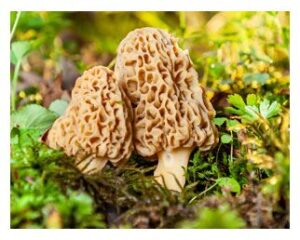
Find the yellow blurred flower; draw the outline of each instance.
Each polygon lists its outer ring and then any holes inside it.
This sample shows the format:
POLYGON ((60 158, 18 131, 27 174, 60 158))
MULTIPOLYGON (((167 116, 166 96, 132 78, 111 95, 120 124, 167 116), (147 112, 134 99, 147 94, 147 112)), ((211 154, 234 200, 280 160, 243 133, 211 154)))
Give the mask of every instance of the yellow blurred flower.
POLYGON ((224 92, 230 90, 230 85, 228 84, 221 84, 219 87, 220 90, 224 92))
POLYGON ((237 78, 237 72, 235 69, 231 74, 231 79, 234 80, 237 78))
POLYGON ((252 81, 251 83, 251 87, 255 89, 259 88, 259 85, 257 81, 252 81))
POLYGON ((240 79, 236 81, 237 86, 241 89, 244 87, 244 82, 240 79))
POLYGON ((28 40, 32 39, 36 37, 37 33, 34 29, 29 29, 28 31, 24 32, 17 33, 19 34, 17 35, 20 40, 28 40))
POLYGON ((282 74, 281 72, 277 71, 276 70, 273 74, 274 78, 279 79, 281 79, 283 75, 282 74))
POLYGON ((264 72, 266 69, 267 65, 263 62, 259 62, 257 68, 258 66, 258 70, 261 72, 264 72))
POLYGON ((35 101, 35 95, 31 95, 28 97, 30 101, 35 101))
POLYGON ((214 92, 210 90, 207 90, 206 93, 207 98, 210 100, 213 98, 214 94, 214 92))
POLYGON ((37 102, 42 101, 42 97, 40 93, 38 93, 35 95, 35 99, 37 102))
POLYGON ((242 78, 244 74, 244 71, 243 66, 239 65, 237 67, 236 73, 237 71, 236 76, 238 78, 242 78))
POLYGON ((279 179, 279 177, 275 175, 275 176, 270 177, 268 180, 268 182, 272 185, 276 185, 278 183, 279 179))
POLYGON ((19 93, 19 97, 23 99, 24 98, 26 97, 26 93, 24 91, 20 91, 19 93))

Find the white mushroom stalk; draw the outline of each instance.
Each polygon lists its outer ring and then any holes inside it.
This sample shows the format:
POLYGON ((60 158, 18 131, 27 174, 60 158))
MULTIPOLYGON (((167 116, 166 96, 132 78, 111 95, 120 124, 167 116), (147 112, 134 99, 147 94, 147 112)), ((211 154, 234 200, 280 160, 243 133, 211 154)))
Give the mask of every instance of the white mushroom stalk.
POLYGON ((212 122, 215 112, 204 91, 199 85, 197 73, 193 67, 187 51, 180 49, 175 38, 163 30, 152 28, 144 28, 131 31, 120 44, 116 61, 115 70, 116 75, 132 104, 133 111, 134 145, 138 154, 148 158, 159 159, 157 168, 154 174, 158 182, 167 186, 170 190, 181 191, 185 183, 184 170, 187 166, 191 151, 197 146, 201 151, 206 151, 213 147, 218 141, 217 131, 212 122))
POLYGON ((168 189, 180 192, 184 186, 186 181, 185 175, 185 171, 187 167, 190 155, 193 149, 191 148, 178 148, 173 150, 167 151, 163 151, 158 153, 158 164, 156 169, 154 173, 154 177, 156 178, 157 182, 164 186, 165 185, 168 189))

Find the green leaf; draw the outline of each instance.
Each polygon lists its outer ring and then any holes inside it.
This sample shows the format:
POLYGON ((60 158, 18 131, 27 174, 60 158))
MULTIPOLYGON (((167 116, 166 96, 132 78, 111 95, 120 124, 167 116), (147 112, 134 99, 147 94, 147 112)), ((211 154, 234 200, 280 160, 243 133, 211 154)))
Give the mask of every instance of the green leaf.
POLYGON ((212 76, 214 78, 218 78, 222 76, 222 75, 225 71, 225 66, 223 64, 219 63, 213 63, 211 64, 210 64, 209 68, 209 72, 212 76))
POLYGON ((26 41, 16 41, 18 42, 13 42, 11 45, 11 51, 10 55, 11 59, 11 63, 16 64, 20 61, 21 61, 23 57, 27 55, 31 49, 31 45, 30 42, 26 41))
POLYGON ((240 125, 240 122, 236 120, 234 120, 228 119, 227 122, 227 128, 232 128, 238 126, 236 125, 240 125))
POLYGON ((221 142, 225 144, 231 143, 233 139, 232 138, 230 135, 226 134, 225 134, 221 136, 221 142))
POLYGON ((243 110, 239 110, 235 108, 231 107, 226 107, 225 110, 230 113, 238 115, 243 115, 244 113, 244 111, 243 110))
POLYGON ((13 113, 11 116, 11 129, 14 127, 31 129, 35 129, 40 131, 42 132, 46 130, 51 126, 58 116, 57 115, 57 114, 39 105, 35 104, 31 104, 22 108, 18 111, 13 113))
POLYGON ((224 124, 224 122, 228 119, 224 117, 219 117, 221 118, 214 118, 213 121, 215 125, 220 126, 224 124))
POLYGON ((270 106, 270 104, 269 100, 265 99, 264 100, 264 101, 260 103, 259 110, 260 110, 260 114, 267 119, 277 115, 280 111, 281 110, 280 105, 277 101, 274 101, 270 106))
POLYGON ((243 82, 244 80, 245 84, 249 84, 254 81, 258 82, 261 85, 267 84, 266 83, 270 76, 268 75, 270 74, 264 73, 256 73, 254 74, 246 74, 244 78, 243 77, 243 82))
POLYGON ((229 95, 227 99, 230 104, 239 109, 243 110, 245 107, 246 106, 244 101, 242 97, 238 94, 232 94, 234 95, 229 95))
POLYGON ((60 116, 63 115, 63 114, 68 106, 68 102, 64 100, 56 100, 54 101, 50 104, 49 109, 50 110, 54 112, 60 116))
POLYGON ((255 94, 248 94, 247 97, 247 105, 252 105, 250 106, 255 105, 257 104, 257 98, 255 94))
POLYGON ((231 192, 240 193, 241 188, 239 184, 234 178, 226 177, 221 177, 223 178, 218 178, 217 180, 217 184, 221 187, 229 188, 231 192))
POLYGON ((35 129, 21 129, 14 127, 11 131, 11 138, 10 143, 13 144, 22 144, 22 146, 29 146, 32 144, 32 140, 38 139, 41 133, 39 130, 35 129))
POLYGON ((256 120, 258 117, 259 111, 257 107, 255 106, 247 106, 245 107, 245 111, 247 114, 248 115, 243 117, 247 117, 247 120, 251 120, 252 121, 256 120))
POLYGON ((270 118, 279 114, 281 110, 281 107, 279 103, 275 101, 275 102, 272 103, 269 108, 267 113, 266 118, 270 118))
POLYGON ((228 119, 227 122, 227 124, 226 125, 228 130, 237 131, 239 131, 241 126, 241 123, 239 121, 235 120, 228 119))

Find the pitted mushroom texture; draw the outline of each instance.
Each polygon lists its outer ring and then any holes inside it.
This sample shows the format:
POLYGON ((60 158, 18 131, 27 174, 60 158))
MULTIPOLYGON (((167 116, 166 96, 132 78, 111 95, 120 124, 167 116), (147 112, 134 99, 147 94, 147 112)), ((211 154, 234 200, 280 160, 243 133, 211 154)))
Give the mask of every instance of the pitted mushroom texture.
POLYGON ((125 161, 129 158, 133 148, 132 141, 131 114, 130 105, 123 92, 119 87, 113 72, 105 67, 98 66, 84 72, 82 76, 77 79, 74 89, 72 91, 72 99, 64 115, 57 119, 48 134, 46 142, 51 148, 58 149, 63 149, 68 156, 76 156, 76 160, 87 159, 91 159, 99 162, 98 165, 105 164, 108 160, 115 164, 125 161))
POLYGON ((135 148, 140 155, 150 157, 163 150, 171 150, 180 147, 193 147, 197 146, 203 151, 209 150, 214 145, 218 142, 217 131, 212 122, 215 112, 204 91, 199 85, 198 80, 198 75, 192 65, 188 52, 181 50, 178 46, 177 41, 174 37, 162 30, 153 28, 144 28, 131 31, 121 43, 119 47, 115 69, 116 74, 132 103, 134 114, 134 123, 135 131, 134 136, 135 148))

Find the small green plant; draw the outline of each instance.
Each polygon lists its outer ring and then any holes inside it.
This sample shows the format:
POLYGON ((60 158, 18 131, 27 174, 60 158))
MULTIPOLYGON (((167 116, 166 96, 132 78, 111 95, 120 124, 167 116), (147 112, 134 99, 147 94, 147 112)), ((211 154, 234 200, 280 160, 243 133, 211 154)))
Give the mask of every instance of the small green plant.
POLYGON ((289 194, 289 130, 289 111, 281 106, 276 100, 272 102, 266 98, 260 99, 254 94, 249 95, 248 94, 246 104, 240 95, 235 94, 228 97, 228 102, 234 106, 227 108, 227 111, 236 115, 240 120, 243 127, 242 130, 239 130, 241 144, 245 147, 246 153, 245 157, 253 163, 259 170, 258 178, 265 183, 262 187, 270 196, 277 205, 281 197, 284 204, 288 204, 289 194))
POLYGON ((227 228, 225 229, 239 228, 243 228, 247 225, 246 224, 243 219, 239 216, 237 212, 229 208, 228 204, 224 204, 220 206, 219 205, 216 209, 212 208, 205 207, 199 210, 199 211, 195 220, 190 221, 186 221, 182 223, 181 223, 180 227, 185 228, 207 228, 220 229, 227 228))
POLYGON ((264 98, 263 101, 259 101, 259 100, 255 94, 251 94, 247 95, 247 99, 246 104, 240 95, 236 94, 233 95, 229 95, 228 100, 228 102, 234 107, 227 107, 227 111, 236 115, 240 116, 241 120, 245 122, 249 122, 252 123, 256 121, 261 122, 270 119, 275 116, 276 116, 280 113, 281 109, 280 105, 277 101, 273 101, 271 104, 268 99, 264 98))
MULTIPOLYGON (((13 113, 12 117, 11 144, 12 151, 11 160, 11 218, 12 216, 11 227, 15 228, 87 228, 85 227, 100 228, 105 227, 101 214, 95 212, 94 200, 88 194, 79 189, 74 189, 70 186, 62 185, 59 180, 62 169, 67 169, 68 161, 62 152, 50 149, 38 140, 41 135, 53 122, 59 115, 38 105, 29 105, 13 113)), ((76 173, 75 168, 72 172, 76 173)))

